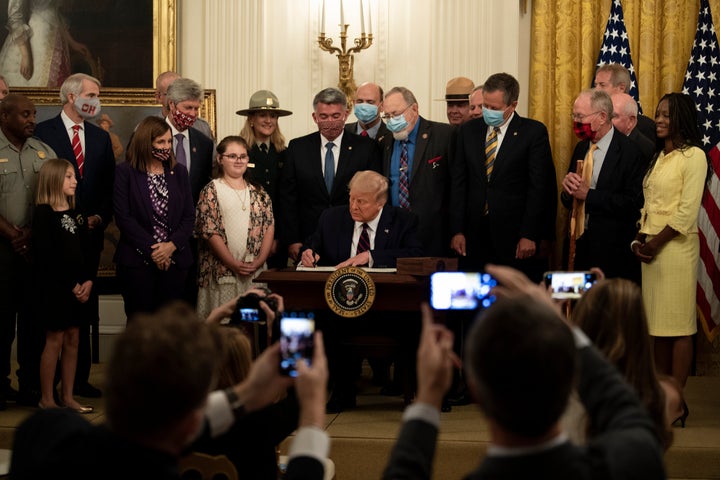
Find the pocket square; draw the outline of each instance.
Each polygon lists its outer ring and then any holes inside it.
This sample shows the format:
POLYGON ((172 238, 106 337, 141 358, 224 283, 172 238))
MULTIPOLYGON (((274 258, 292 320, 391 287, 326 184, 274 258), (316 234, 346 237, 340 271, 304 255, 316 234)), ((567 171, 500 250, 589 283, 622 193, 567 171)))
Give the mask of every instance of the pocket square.
POLYGON ((432 158, 428 160, 429 165, 430 164, 434 164, 441 160, 442 158, 442 156, 438 156, 433 158, 432 158))

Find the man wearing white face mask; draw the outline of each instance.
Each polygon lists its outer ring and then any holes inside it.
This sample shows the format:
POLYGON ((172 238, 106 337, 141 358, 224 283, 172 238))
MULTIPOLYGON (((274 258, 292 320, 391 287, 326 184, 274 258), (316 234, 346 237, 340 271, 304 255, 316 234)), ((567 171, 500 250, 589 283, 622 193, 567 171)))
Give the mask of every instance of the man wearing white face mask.
POLYGON ((451 245, 454 251, 461 256, 461 268, 471 271, 482 270, 486 263, 509 265, 522 271, 535 281, 539 281, 543 272, 549 268, 548 258, 550 242, 554 239, 557 196, 555 171, 546 127, 538 121, 520 117, 515 111, 519 94, 519 84, 515 78, 505 73, 490 75, 483 87, 483 116, 469 121, 459 127, 455 153, 451 166, 451 245))
POLYGON ((354 113, 358 121, 346 124, 345 131, 351 133, 372 138, 381 143, 386 135, 390 133, 381 118, 383 110, 383 90, 379 85, 369 82, 365 82, 358 87, 355 95, 354 104, 354 113))
MULTIPOLYGON (((112 219, 112 197, 115 167, 115 159, 109 134, 88 120, 99 115, 101 110, 99 80, 86 74, 78 73, 66 78, 60 89, 60 98, 63 105, 61 114, 38 124, 35 130, 35 135, 53 148, 59 158, 68 159, 74 166, 78 183, 75 196, 77 209, 85 216, 89 228, 91 253, 92 272, 96 273, 104 243, 104 230, 112 219)), ((80 338, 77 368, 75 379, 75 395, 87 397, 99 397, 102 392, 88 383, 91 359, 89 326, 98 329, 99 309, 97 289, 93 287, 89 301, 84 304, 83 318, 80 327, 80 338)))

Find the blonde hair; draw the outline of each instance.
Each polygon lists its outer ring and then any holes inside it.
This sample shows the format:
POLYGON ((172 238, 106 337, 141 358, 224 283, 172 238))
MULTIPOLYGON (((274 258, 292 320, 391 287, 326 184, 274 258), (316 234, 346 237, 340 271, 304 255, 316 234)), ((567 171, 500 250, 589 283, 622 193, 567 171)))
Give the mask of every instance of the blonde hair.
MULTIPOLYGON (((261 113, 261 111, 255 112, 248 115, 244 124, 239 134, 240 137, 244 138, 250 147, 251 148, 257 141, 253 127, 250 126, 251 121, 257 113, 261 113)), ((285 138, 281 131, 278 123, 275 129, 269 138, 270 141, 278 153, 283 151, 287 148, 285 138)))
POLYGON ((36 205, 47 204, 54 208, 67 202, 71 209, 75 207, 75 200, 74 195, 70 196, 64 195, 63 190, 64 179, 68 168, 72 169, 74 174, 74 166, 67 160, 63 159, 53 158, 45 161, 39 171, 37 188, 35 201, 36 205))
POLYGON ((218 328, 220 329, 223 346, 223 356, 220 363, 218 373, 218 383, 217 388, 222 389, 228 388, 241 382, 247 377, 252 363, 252 347, 249 339, 245 333, 238 328, 230 326, 223 326, 218 328))

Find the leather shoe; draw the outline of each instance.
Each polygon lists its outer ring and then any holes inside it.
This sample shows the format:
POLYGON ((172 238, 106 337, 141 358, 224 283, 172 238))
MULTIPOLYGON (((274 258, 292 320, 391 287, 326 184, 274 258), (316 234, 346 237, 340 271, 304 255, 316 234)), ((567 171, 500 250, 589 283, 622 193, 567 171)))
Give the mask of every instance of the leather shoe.
POLYGON ((451 406, 464 406, 473 403, 473 401, 470 395, 466 390, 456 395, 446 397, 447 403, 451 406))
POLYGON ((88 398, 99 398, 103 396, 101 390, 88 383, 85 383, 80 385, 75 385, 73 389, 73 395, 88 398))

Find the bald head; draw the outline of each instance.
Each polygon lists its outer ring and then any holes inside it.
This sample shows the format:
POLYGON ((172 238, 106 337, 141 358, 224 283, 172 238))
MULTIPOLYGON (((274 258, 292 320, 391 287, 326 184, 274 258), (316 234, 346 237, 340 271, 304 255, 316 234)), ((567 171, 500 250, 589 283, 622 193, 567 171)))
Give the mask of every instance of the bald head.
POLYGON ((637 125, 638 107, 635 99, 626 93, 614 93, 611 96, 613 106, 614 116, 612 121, 615 128, 624 134, 628 136, 637 125))
POLYGON ((162 105, 164 117, 168 115, 166 97, 169 86, 177 79, 181 76, 176 72, 170 71, 166 71, 157 76, 156 82, 155 101, 162 105))
POLYGON ((8 94, 0 104, 0 128, 8 140, 14 145, 19 148, 24 144, 26 139, 34 135, 36 112, 35 104, 29 99, 23 95, 17 94, 8 94))

